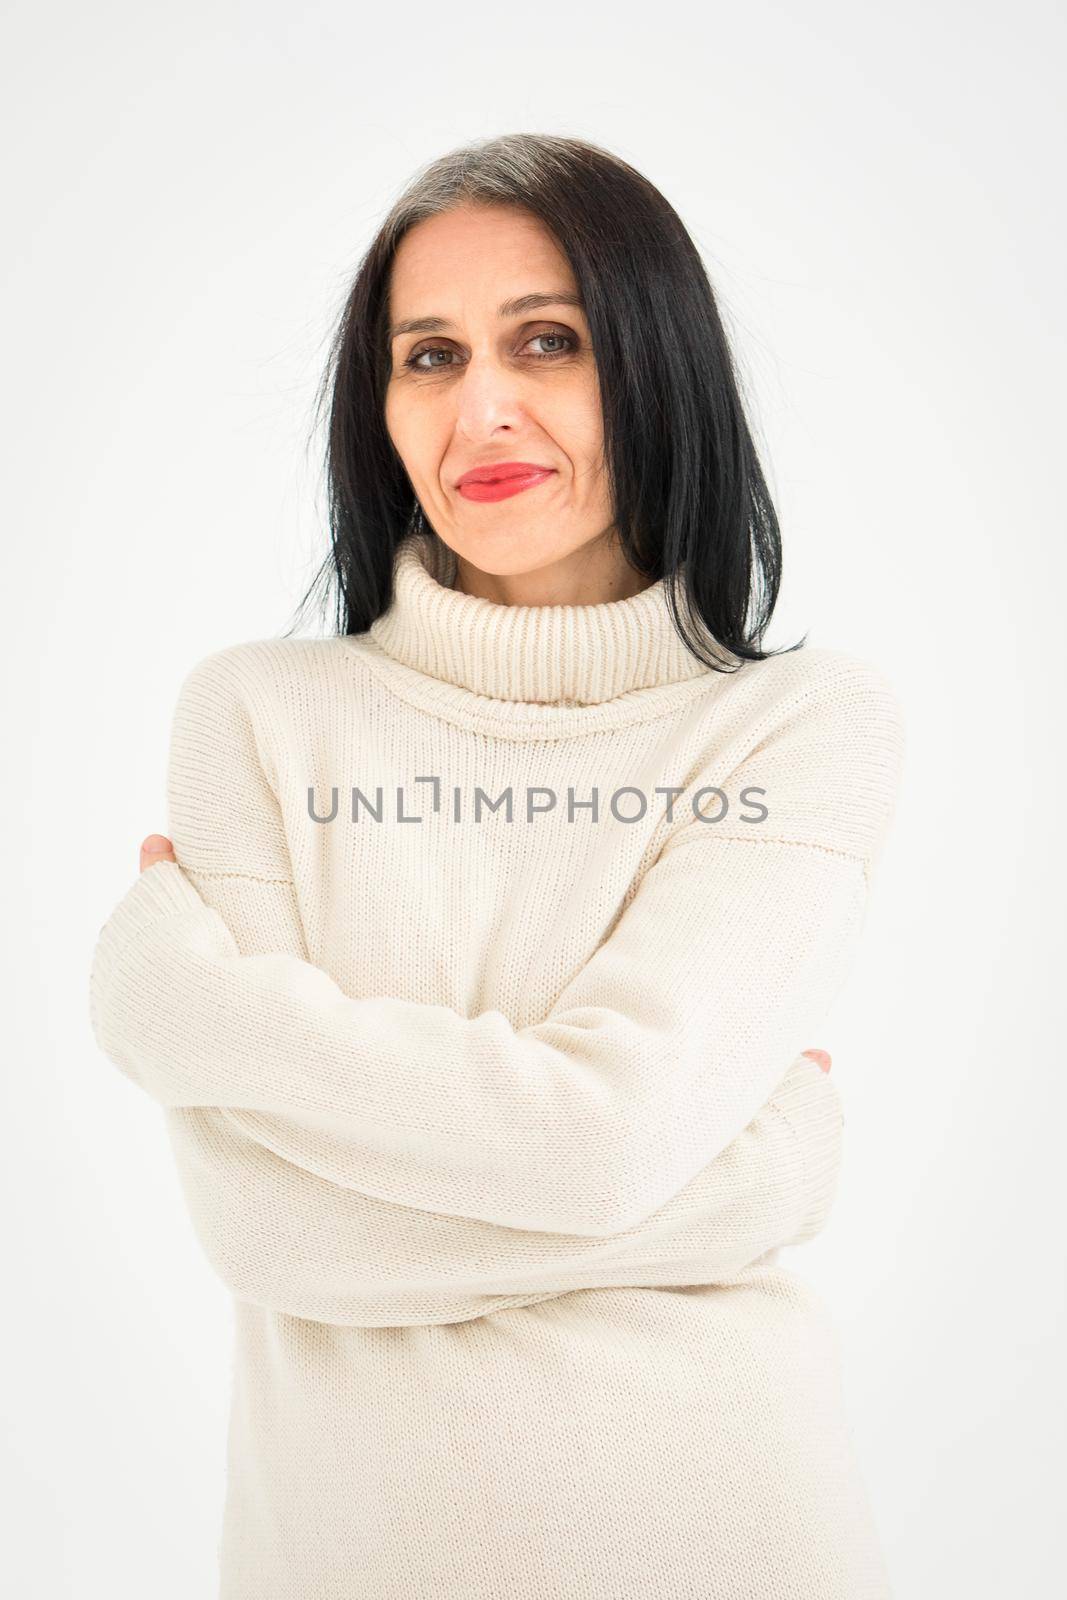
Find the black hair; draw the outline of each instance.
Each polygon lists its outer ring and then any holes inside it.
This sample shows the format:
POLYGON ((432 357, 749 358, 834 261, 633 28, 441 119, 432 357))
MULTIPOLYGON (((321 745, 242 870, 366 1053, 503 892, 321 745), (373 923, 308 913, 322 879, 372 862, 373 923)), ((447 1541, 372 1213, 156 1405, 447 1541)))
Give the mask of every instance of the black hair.
POLYGON ((331 550, 300 606, 321 584, 332 597, 336 632, 360 634, 391 604, 393 555, 407 532, 429 526, 385 425, 384 406, 392 359, 387 332, 391 267, 399 242, 416 223, 464 204, 519 206, 540 220, 570 262, 588 320, 601 395, 605 457, 616 535, 628 564, 654 582, 663 576, 674 627, 693 654, 718 671, 783 652, 761 649, 781 583, 780 528, 742 404, 739 381, 712 287, 696 246, 670 202, 648 179, 616 155, 579 139, 522 133, 478 140, 446 154, 420 170, 391 209, 363 257, 334 334, 317 403, 319 414, 327 404, 326 465, 331 550), (739 660, 715 659, 716 644, 739 660))

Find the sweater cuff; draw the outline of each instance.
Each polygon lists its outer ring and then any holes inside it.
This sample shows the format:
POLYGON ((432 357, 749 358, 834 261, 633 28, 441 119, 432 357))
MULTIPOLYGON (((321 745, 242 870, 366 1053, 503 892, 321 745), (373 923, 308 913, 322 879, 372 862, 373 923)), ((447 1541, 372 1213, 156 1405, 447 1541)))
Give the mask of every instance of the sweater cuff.
POLYGON ((841 1133, 844 1119, 841 1099, 834 1079, 809 1057, 799 1056, 769 1103, 781 1114, 796 1138, 804 1167, 804 1201, 799 1230, 789 1243, 799 1244, 815 1236, 825 1224, 836 1192, 840 1172, 842 1149, 841 1133))
POLYGON ((92 956, 89 985, 89 1012, 92 1029, 99 1041, 104 1001, 109 984, 125 953, 137 939, 159 920, 175 913, 203 912, 205 903, 176 862, 160 861, 144 869, 100 929, 92 956))

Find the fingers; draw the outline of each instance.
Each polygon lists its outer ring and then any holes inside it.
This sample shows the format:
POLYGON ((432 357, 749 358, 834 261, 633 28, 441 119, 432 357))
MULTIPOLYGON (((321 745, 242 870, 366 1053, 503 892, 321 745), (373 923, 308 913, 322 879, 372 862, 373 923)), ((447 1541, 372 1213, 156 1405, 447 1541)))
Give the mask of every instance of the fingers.
POLYGON ((831 1056, 825 1051, 817 1049, 807 1049, 801 1053, 817 1062, 824 1072, 829 1072, 831 1067, 831 1056))
POLYGON ((171 841, 164 836, 157 834, 151 834, 143 842, 140 849, 140 872, 144 870, 157 862, 168 860, 176 863, 171 841))

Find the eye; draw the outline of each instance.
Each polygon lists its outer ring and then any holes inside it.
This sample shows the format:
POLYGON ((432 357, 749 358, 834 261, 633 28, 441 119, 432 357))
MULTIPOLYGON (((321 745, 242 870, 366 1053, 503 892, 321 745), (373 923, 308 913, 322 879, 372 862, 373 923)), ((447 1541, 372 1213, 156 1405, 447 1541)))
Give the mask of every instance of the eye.
MULTIPOLYGON (((564 341, 572 350, 577 348, 578 340, 572 336, 558 331, 548 331, 533 335, 529 343, 539 339, 560 340, 564 341)), ((535 359, 549 360, 559 355, 566 354, 567 350, 535 354, 535 359)))
MULTIPOLYGON (((559 330, 543 330, 529 337, 527 344, 540 340, 562 341, 568 348, 546 352, 533 352, 532 360, 548 362, 561 359, 579 349, 581 343, 575 335, 559 330)), ((425 344, 419 346, 403 363, 405 367, 418 371, 444 370, 455 363, 432 361, 426 365, 421 364, 422 356, 449 355, 455 353, 450 346, 425 344)))

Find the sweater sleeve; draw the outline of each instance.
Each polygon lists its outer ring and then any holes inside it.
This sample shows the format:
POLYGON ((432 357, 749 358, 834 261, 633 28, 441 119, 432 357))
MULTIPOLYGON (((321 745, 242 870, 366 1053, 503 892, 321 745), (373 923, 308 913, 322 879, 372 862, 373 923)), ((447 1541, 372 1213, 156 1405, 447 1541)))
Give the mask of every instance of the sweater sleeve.
POLYGON ((335 1183, 281 1157, 246 1131, 227 1108, 168 1108, 165 1113, 182 1187, 200 1244, 217 1275, 238 1298, 289 1315, 345 1326, 388 1326, 455 1322, 579 1289, 723 1284, 780 1245, 798 1245, 818 1233, 830 1210, 839 1172, 842 1114, 835 1084, 811 1059, 799 1055, 772 1097, 740 1135, 655 1215, 609 1239, 535 1232, 398 1206, 335 1183))
MULTIPOLYGON (((868 876, 893 804, 899 734, 894 702, 877 674, 855 669, 819 682, 817 693, 797 695, 730 778, 784 798, 772 829, 725 831, 695 815, 671 835, 609 935, 540 1023, 517 1030, 495 1009, 469 1019, 441 1006, 387 997, 348 998, 328 974, 287 950, 242 954, 227 924, 178 864, 160 863, 142 873, 99 932, 90 983, 92 1027, 104 1052, 165 1107, 225 1107, 243 1130, 284 1158, 372 1198, 452 1217, 475 1218, 507 1228, 602 1238, 622 1233, 659 1212, 744 1130, 816 1029, 847 973, 866 904, 868 876)), ((281 828, 252 742, 218 726, 215 741, 237 765, 234 790, 219 779, 206 787, 266 803, 260 827, 249 842, 250 874, 278 895, 293 890, 261 857, 281 828)))

